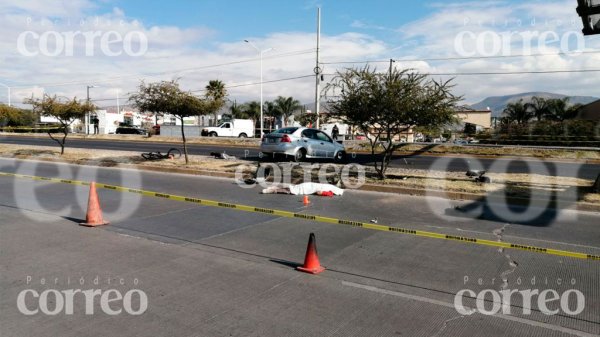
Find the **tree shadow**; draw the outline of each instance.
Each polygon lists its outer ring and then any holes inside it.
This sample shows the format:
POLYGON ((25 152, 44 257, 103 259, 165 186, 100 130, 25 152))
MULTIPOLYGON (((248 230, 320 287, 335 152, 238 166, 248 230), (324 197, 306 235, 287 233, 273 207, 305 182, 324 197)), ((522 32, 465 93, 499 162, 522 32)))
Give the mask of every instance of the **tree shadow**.
POLYGON ((559 217, 561 212, 565 209, 570 208, 583 198, 585 194, 591 192, 591 187, 570 186, 565 190, 554 190, 549 192, 544 199, 539 199, 535 198, 535 193, 532 193, 528 196, 512 196, 505 190, 492 192, 473 201, 464 206, 446 209, 445 214, 449 216, 513 224, 536 227, 550 227, 559 217), (564 197, 565 195, 574 197, 572 198, 564 197), (522 215, 521 219, 518 218, 522 215))

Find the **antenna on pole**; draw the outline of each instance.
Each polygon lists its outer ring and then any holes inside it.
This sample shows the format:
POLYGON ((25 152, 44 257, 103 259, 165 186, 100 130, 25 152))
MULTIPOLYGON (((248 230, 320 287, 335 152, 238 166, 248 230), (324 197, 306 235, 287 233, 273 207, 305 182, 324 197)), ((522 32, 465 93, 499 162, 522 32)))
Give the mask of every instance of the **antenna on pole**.
POLYGON ((317 130, 319 127, 320 99, 320 89, 321 73, 322 71, 320 67, 320 34, 321 26, 320 28, 321 20, 321 11, 320 7, 317 7, 317 37, 316 60, 316 66, 314 70, 315 74, 316 81, 315 94, 315 103, 316 125, 317 130))

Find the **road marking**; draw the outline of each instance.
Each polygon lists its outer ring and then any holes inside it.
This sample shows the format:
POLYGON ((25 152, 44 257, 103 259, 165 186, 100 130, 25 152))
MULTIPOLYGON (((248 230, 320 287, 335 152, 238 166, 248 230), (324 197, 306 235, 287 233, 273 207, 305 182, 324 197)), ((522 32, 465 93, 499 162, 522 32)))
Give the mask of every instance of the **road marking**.
MULTIPOLYGON (((371 286, 355 283, 353 282, 341 281, 342 285, 356 288, 378 293, 388 295, 399 297, 410 300, 432 304, 449 308, 456 310, 454 304, 429 298, 421 296, 388 290, 371 286)), ((490 316, 502 319, 525 324, 532 326, 569 334, 584 337, 588 337, 597 336, 597 335, 560 326, 536 321, 504 314, 498 313, 490 316)), ((465 306, 466 311, 474 313, 477 313, 476 309, 470 308, 465 306)))
MULTIPOLYGON (((568 257, 596 261, 600 261, 600 255, 595 255, 578 252, 567 251, 521 244, 516 244, 476 238, 474 237, 451 235, 441 233, 417 230, 397 227, 380 224, 367 223, 345 219, 341 219, 317 215, 307 214, 281 210, 229 203, 218 201, 181 196, 151 191, 130 188, 101 183, 96 183, 96 187, 120 192, 133 193, 146 196, 191 203, 204 206, 224 208, 234 210, 257 213, 290 218, 340 225, 401 234, 429 238, 447 240, 469 244, 520 250, 535 253, 568 257)), ((90 182, 79 181, 67 179, 43 177, 19 174, 0 172, 0 176, 4 176, 50 182, 84 186, 89 186, 90 182)))

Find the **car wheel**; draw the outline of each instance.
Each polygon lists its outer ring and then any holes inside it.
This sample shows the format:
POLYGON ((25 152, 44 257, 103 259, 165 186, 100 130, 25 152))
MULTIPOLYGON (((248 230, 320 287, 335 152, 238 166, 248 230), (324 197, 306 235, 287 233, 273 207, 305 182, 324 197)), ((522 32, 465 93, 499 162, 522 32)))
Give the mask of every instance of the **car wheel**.
POLYGON ((302 148, 295 153, 293 160, 296 162, 300 162, 305 160, 306 158, 306 150, 302 148))
POLYGON ((247 134, 245 133, 241 133, 239 136, 239 138, 247 138, 247 134))
POLYGON ((337 162, 343 162, 345 160, 345 156, 346 156, 344 151, 339 151, 335 154, 334 161, 337 162))
POLYGON ((212 132, 208 135, 211 137, 216 137, 219 135, 215 132, 212 132))

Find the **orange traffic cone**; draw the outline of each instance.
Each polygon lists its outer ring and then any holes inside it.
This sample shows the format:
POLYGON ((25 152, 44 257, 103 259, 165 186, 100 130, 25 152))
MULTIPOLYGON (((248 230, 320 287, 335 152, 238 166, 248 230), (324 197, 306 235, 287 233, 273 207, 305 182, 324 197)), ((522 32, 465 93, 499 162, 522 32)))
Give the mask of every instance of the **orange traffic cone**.
POLYGON ((95 182, 91 182, 88 203, 88 207, 86 217, 86 222, 79 224, 83 226, 93 227, 97 226, 106 225, 110 223, 105 221, 104 222, 102 215, 102 211, 99 203, 99 199, 97 194, 95 182))
POLYGON ((303 198, 303 202, 304 206, 308 206, 310 203, 310 201, 308 195, 305 195, 303 198))
POLYGON ((304 265, 297 267, 297 270, 308 273, 313 274, 318 274, 324 271, 326 269, 321 266, 319 261, 317 252, 315 234, 311 233, 310 235, 305 258, 304 265))

